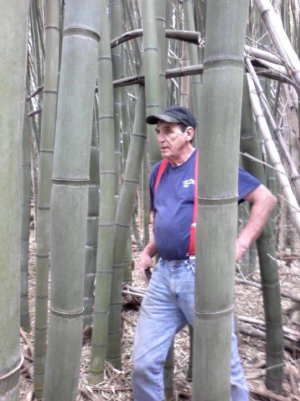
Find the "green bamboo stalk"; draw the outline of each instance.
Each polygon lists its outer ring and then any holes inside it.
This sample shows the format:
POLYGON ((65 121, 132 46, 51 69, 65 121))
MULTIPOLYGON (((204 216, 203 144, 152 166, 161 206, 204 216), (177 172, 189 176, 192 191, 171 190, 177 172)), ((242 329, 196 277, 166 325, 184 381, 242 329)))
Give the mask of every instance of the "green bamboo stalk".
POLYGON ((98 44, 100 37, 100 6, 98 0, 90 0, 83 2, 76 0, 67 0, 59 90, 53 170, 53 182, 51 198, 51 228, 50 232, 51 248, 51 303, 49 329, 49 342, 47 354, 44 397, 45 401, 75 400, 79 376, 82 338, 84 248, 86 236, 86 223, 88 204, 88 189, 91 139, 93 118, 93 110, 97 65, 98 44))
POLYGON ((53 163, 53 157, 55 130, 57 98, 58 74, 59 48, 59 0, 53 1, 47 0, 45 3, 45 15, 46 57, 43 105, 44 112, 42 120, 40 153, 39 158, 39 176, 38 180, 39 186, 37 203, 37 242, 36 265, 36 296, 35 337, 34 380, 35 392, 35 396, 38 400, 42 399, 43 395, 47 341, 48 311, 48 286, 50 237, 49 239, 50 221, 50 212, 51 182, 53 163))
POLYGON ((29 309, 28 288, 28 273, 29 251, 30 223, 31 201, 31 166, 30 143, 30 130, 27 113, 28 109, 27 102, 25 108, 23 128, 22 149, 22 176, 21 221, 21 248, 20 253, 21 289, 21 298, 20 311, 21 327, 25 330, 29 332, 31 328, 29 309))
MULTIPOLYGON (((121 105, 121 98, 122 94, 120 89, 116 88, 114 91, 114 114, 115 124, 114 122, 115 134, 115 170, 116 174, 115 179, 115 194, 118 195, 119 193, 119 188, 120 166, 121 165, 120 158, 120 140, 121 118, 121 112, 122 114, 121 105)), ((119 36, 123 31, 121 4, 121 0, 108 0, 108 4, 110 20, 110 24, 111 28, 110 33, 111 39, 119 36)), ((122 72, 122 61, 121 57, 122 53, 120 45, 116 48, 112 49, 111 56, 112 56, 113 80, 121 78, 122 72)))
MULTIPOLYGON (((160 90, 158 49, 157 40, 156 7, 156 0, 143 0, 142 3, 143 29, 143 45, 144 49, 143 58, 143 63, 145 74, 146 107, 146 115, 157 114, 161 111, 160 106, 160 90)), ((161 160, 161 154, 157 143, 156 136, 155 127, 151 125, 147 125, 147 134, 149 146, 150 161, 150 166, 152 166, 157 162, 161 160)))
POLYGON ((199 141, 198 217, 197 222, 195 308, 193 376, 193 400, 230 400, 230 359, 231 349, 230 344, 233 301, 233 289, 237 222, 237 182, 239 137, 242 89, 243 89, 243 54, 248 2, 237 0, 221 0, 217 2, 208 2, 207 7, 206 40, 202 94, 202 108, 199 141))
POLYGON ((1 310, 0 329, 0 400, 19 401, 19 384, 20 370, 23 360, 20 350, 19 338, 20 314, 20 262, 21 202, 21 157, 22 133, 24 118, 25 80, 26 76, 28 7, 28 1, 20 7, 19 1, 13 0, 8 3, 1 0, 0 33, 1 40, 0 45, 1 60, 0 65, 0 80, 1 84, 0 101, 1 112, 0 119, 0 188, 1 198, 0 219, 1 223, 0 234, 0 306, 1 310))
POLYGON ((172 343, 168 352, 168 353, 164 367, 164 387, 165 397, 166 401, 170 401, 173 400, 173 393, 174 389, 173 385, 174 377, 174 342, 172 342, 172 343))
POLYGON ((129 231, 131 218, 133 210, 136 191, 144 150, 146 138, 144 88, 140 86, 136 108, 135 118, 126 167, 116 215, 116 228, 114 244, 114 252, 112 290, 110 310, 110 317, 108 334, 109 338, 107 352, 107 360, 113 364, 116 368, 121 369, 121 310, 122 288, 124 265, 124 257, 126 246, 126 241, 129 231))
MULTIPOLYGON (((194 75, 190 77, 191 92, 192 98, 193 109, 195 117, 197 122, 197 127, 200 123, 201 101, 201 94, 202 80, 200 74, 198 75, 194 75)), ((185 29, 191 31, 195 31, 196 27, 195 28, 194 9, 193 0, 188 0, 183 3, 184 8, 185 24, 185 29)), ((189 42, 188 47, 189 65, 198 65, 199 63, 197 47, 189 42)), ((195 138, 197 144, 197 135, 195 138)))
POLYGON ((93 330, 91 352, 91 359, 89 379, 91 384, 97 384, 103 380, 107 340, 109 307, 110 303, 113 259, 114 226, 115 212, 115 177, 114 114, 113 81, 112 61, 110 45, 108 17, 106 13, 106 0, 102 0, 101 40, 99 44, 99 70, 98 77, 101 90, 99 97, 99 107, 100 161, 100 188, 101 186, 99 212, 98 242, 96 266, 96 281, 94 307, 93 330), (102 91, 105 96, 101 95, 102 91))
POLYGON ((189 325, 189 330, 190 346, 190 350, 189 362, 188 366, 187 379, 188 381, 192 381, 193 373, 193 338, 194 336, 193 327, 189 325))
MULTIPOLYGON (((127 91, 125 87, 124 87, 120 89, 121 91, 121 99, 122 101, 121 105, 122 127, 122 169, 124 172, 127 159, 130 137, 130 127, 128 115, 127 102, 127 91)), ((124 282, 131 284, 132 282, 132 254, 131 247, 132 249, 131 238, 131 234, 128 237, 128 243, 126 249, 125 263, 124 282)), ((123 69, 122 73, 122 77, 126 77, 127 57, 124 57, 125 51, 124 47, 122 47, 123 63, 122 67, 123 69)))
MULTIPOLYGON (((246 203, 238 205, 238 233, 242 231, 242 230, 246 225, 248 221, 249 213, 249 205, 246 203)), ((249 256, 250 250, 248 249, 244 254, 240 262, 239 263, 239 270, 243 277, 247 277, 250 272, 250 265, 249 267, 250 259, 250 254, 249 256)))
MULTIPOLYGON (((263 292, 264 305, 266 325, 266 343, 267 365, 267 371, 266 386, 271 390, 280 392, 281 390, 283 375, 283 342, 280 289, 275 245, 273 237, 273 226, 270 219, 257 241, 257 245, 263 292)), ((243 108, 241 128, 241 151, 247 153, 258 159, 262 159, 262 155, 256 133, 256 128, 253 120, 247 78, 245 77, 244 81, 243 104, 243 108)), ((266 182, 265 174, 262 165, 244 157, 243 161, 245 169, 257 177, 262 183, 266 182)))
POLYGON ((167 45, 165 30, 166 30, 166 0, 156 0, 156 16, 157 38, 157 43, 159 66, 159 78, 160 98, 159 96, 160 102, 160 110, 164 110, 167 106, 167 83, 166 79, 167 59, 167 54, 168 50, 167 45))
MULTIPOLYGON (((84 296, 83 328, 84 327, 92 324, 93 316, 94 294, 94 289, 96 265, 98 230, 99 214, 99 153, 98 149, 99 147, 97 134, 98 114, 94 110, 94 117, 91 148, 90 161, 90 179, 88 191, 88 205, 87 228, 87 234, 85 248, 85 261, 84 296)), ((96 104, 96 109, 98 108, 98 104, 96 104)))
POLYGON ((150 210, 149 187, 149 168, 148 157, 147 146, 146 149, 143 160, 142 169, 141 192, 142 201, 143 219, 143 245, 145 246, 149 243, 150 237, 149 229, 150 219, 150 210))

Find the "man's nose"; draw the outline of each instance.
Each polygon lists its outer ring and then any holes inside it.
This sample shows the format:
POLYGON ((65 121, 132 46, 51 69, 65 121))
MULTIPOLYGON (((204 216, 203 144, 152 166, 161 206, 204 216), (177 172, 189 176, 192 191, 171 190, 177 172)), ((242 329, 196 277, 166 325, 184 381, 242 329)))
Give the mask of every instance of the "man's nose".
POLYGON ((158 134, 157 137, 158 142, 160 143, 164 142, 165 138, 163 134, 158 134))

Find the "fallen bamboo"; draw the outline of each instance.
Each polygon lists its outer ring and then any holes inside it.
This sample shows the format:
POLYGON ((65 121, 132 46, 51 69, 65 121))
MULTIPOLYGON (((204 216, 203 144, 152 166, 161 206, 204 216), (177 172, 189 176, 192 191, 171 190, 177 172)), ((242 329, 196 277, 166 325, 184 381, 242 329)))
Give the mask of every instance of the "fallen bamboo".
MULTIPOLYGON (((234 278, 237 283, 255 287, 256 288, 261 290, 262 288, 261 284, 251 281, 238 278, 234 278)), ((300 296, 293 294, 291 294, 285 291, 281 291, 281 296, 285 298, 287 298, 295 302, 300 303, 300 296)))
MULTIPOLYGON (((265 333, 260 330, 255 328, 251 325, 243 322, 239 322, 239 332, 244 335, 256 338, 260 340, 265 341, 265 333)), ((290 340, 285 339, 283 342, 284 348, 293 353, 296 352, 300 352, 300 348, 295 343, 290 340)))

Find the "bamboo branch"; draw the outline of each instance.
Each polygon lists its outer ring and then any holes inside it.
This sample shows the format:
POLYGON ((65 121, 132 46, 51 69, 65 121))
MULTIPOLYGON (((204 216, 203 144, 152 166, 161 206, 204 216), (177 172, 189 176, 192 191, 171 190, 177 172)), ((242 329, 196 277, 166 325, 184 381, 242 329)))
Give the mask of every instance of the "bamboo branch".
POLYGON ((29 95, 26 99, 28 101, 32 99, 34 97, 44 89, 44 88, 43 84, 42 86, 38 87, 33 93, 29 95))

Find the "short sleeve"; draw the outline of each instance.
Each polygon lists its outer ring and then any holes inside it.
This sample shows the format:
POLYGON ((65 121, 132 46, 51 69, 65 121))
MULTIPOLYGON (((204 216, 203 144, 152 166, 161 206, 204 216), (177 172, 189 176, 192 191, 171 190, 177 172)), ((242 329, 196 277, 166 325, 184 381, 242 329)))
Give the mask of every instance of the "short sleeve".
POLYGON ((261 185, 261 182, 255 177, 241 168, 239 168, 238 185, 238 187, 239 203, 243 202, 243 198, 255 189, 260 185, 261 185))
POLYGON ((151 171, 149 179, 149 183, 150 199, 150 211, 154 211, 154 199, 155 183, 158 172, 159 166, 161 162, 155 164, 151 171))

